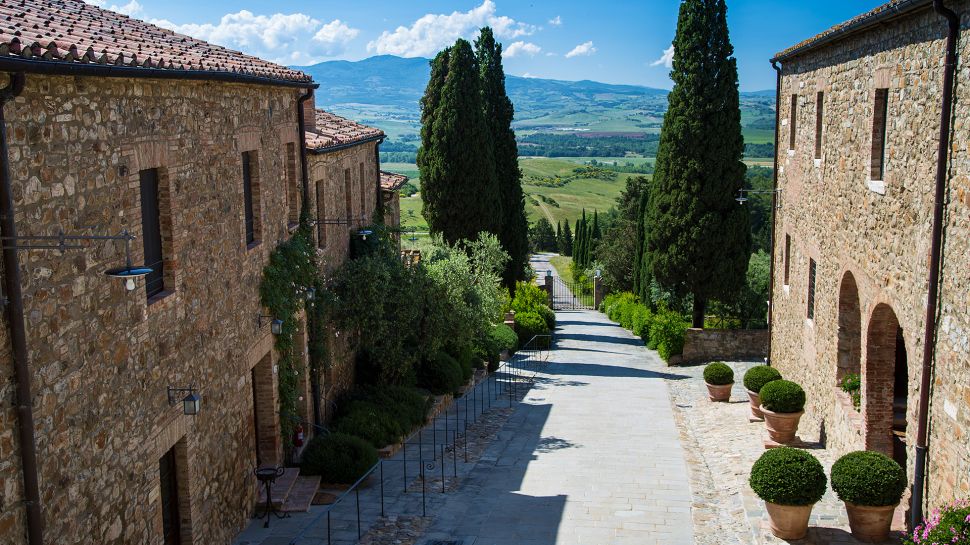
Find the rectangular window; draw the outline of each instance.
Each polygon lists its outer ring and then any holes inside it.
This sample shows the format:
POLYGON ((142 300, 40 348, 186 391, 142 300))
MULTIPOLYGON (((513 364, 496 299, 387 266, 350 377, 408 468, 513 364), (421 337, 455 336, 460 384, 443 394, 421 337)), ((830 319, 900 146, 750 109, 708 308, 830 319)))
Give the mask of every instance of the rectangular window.
POLYGON ((823 92, 818 92, 816 99, 816 116, 815 139, 815 159, 821 159, 822 155, 822 141, 823 119, 823 92))
POLYGON ((317 243, 319 248, 325 248, 327 243, 327 226, 325 221, 326 217, 325 184, 323 180, 318 180, 315 185, 316 189, 317 223, 317 231, 318 239, 317 243))
POLYGON ((795 150, 796 131, 797 111, 798 94, 796 94, 791 95, 790 116, 789 150, 795 150))
POLYGON ((178 483, 175 448, 174 446, 159 460, 160 490, 160 497, 163 519, 162 517, 163 541, 164 545, 179 545, 181 541, 180 514, 179 505, 178 483))
POLYGON ((296 171, 296 148, 294 143, 287 143, 285 150, 286 197, 287 201, 288 223, 292 226, 297 224, 299 220, 299 195, 296 171))
POLYGON ((367 215, 366 196, 368 193, 368 185, 365 181, 365 166, 363 162, 359 162, 360 202, 361 217, 363 217, 362 222, 367 223, 367 215))
POLYGON ((256 242, 255 201, 254 197, 253 176, 253 156, 254 152, 242 152, 242 166, 244 202, 244 216, 245 240, 247 244, 252 244, 256 242))
POLYGON ((345 201, 346 203, 346 219, 349 225, 353 224, 357 221, 353 213, 353 203, 352 199, 353 191, 351 175, 351 171, 349 168, 344 170, 345 201))
POLYGON ((877 89, 875 93, 875 99, 874 103, 871 158, 871 180, 883 180, 885 156, 887 125, 888 101, 888 89, 877 89))
POLYGON ((161 218, 159 194, 159 174, 156 168, 139 171, 145 267, 153 269, 146 277, 146 295, 149 299, 165 290, 161 218))
POLYGON ((812 259, 810 259, 808 284, 807 305, 807 318, 811 320, 814 319, 815 307, 815 296, 816 274, 816 262, 812 259))
POLYGON ((789 285, 790 257, 791 241, 791 236, 786 234, 785 238, 784 257, 784 284, 785 286, 789 285))

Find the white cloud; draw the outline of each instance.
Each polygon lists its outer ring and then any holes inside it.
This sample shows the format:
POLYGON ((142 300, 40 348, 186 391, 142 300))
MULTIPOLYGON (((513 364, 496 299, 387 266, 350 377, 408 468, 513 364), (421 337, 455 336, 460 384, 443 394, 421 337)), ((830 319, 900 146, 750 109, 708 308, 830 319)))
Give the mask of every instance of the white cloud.
POLYGON ((650 66, 656 66, 663 65, 668 68, 672 68, 672 64, 674 52, 674 46, 672 45, 665 50, 660 58, 652 62, 650 66))
POLYGON ((310 64, 318 62, 324 58, 338 55, 344 52, 348 44, 359 34, 359 30, 350 27, 338 18, 326 24, 303 13, 256 15, 246 9, 238 12, 224 15, 217 24, 205 23, 200 24, 192 23, 178 25, 166 20, 153 20, 152 23, 196 38, 242 51, 280 64, 310 64))
POLYGON ((139 14, 143 11, 143 6, 136 0, 132 0, 126 4, 120 6, 113 4, 107 6, 105 0, 83 0, 87 3, 102 8, 126 15, 131 16, 135 16, 139 14))
POLYGON ((553 26, 560 26, 562 23, 561 17, 557 15, 555 18, 549 20, 548 23, 549 24, 553 26))
POLYGON ((504 57, 511 58, 523 54, 532 57, 541 52, 541 47, 531 42, 517 41, 507 47, 504 52, 504 57))
POLYGON ((379 54, 389 54, 407 57, 431 56, 454 42, 458 38, 471 37, 483 26, 491 26, 498 38, 511 39, 532 34, 539 30, 536 26, 517 21, 509 17, 496 15, 496 5, 493 0, 484 0, 481 5, 466 12, 454 12, 450 14, 426 14, 415 21, 410 27, 400 26, 393 31, 385 31, 376 39, 367 44, 368 51, 379 54))
POLYGON ((595 53, 598 50, 594 46, 592 41, 588 41, 575 47, 564 56, 567 58, 571 58, 579 56, 589 56, 595 53))

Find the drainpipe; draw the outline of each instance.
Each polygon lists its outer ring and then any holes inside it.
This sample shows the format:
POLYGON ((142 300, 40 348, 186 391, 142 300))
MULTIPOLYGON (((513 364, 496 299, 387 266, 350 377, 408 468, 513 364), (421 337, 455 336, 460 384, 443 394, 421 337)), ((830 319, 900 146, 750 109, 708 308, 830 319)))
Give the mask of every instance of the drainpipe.
POLYGON ((779 138, 780 105, 782 76, 781 67, 772 59, 771 64, 776 73, 776 105, 775 126, 774 145, 775 149, 771 201, 770 254, 769 289, 768 328, 768 340, 766 364, 770 366, 771 360, 774 297, 775 275, 775 247, 776 233, 775 235, 777 202, 779 138))
POLYGON ((927 437, 931 381, 934 367, 936 319, 938 304, 944 211, 948 163, 948 150, 952 112, 954 74, 957 66, 957 42, 960 30, 960 21, 957 15, 943 5, 943 0, 934 0, 933 5, 935 11, 947 20, 948 26, 938 149, 936 175, 935 194, 928 282, 920 392, 918 411, 918 425, 915 452, 915 464, 910 527, 915 528, 922 520, 922 511, 925 483, 927 452, 927 437))
POLYGON ((4 272, 4 286, 7 296, 6 306, 12 346, 16 381, 16 406, 19 424, 20 453, 23 476, 28 541, 29 545, 43 545, 43 522, 40 502, 32 401, 24 317, 24 311, 19 262, 15 246, 17 235, 13 202, 5 120, 3 114, 3 107, 23 90, 25 79, 24 72, 17 72, 10 75, 10 83, 0 91, 0 158, 2 165, 0 172, 0 232, 6 242, 1 250, 4 272))
POLYGON ((298 128, 300 143, 300 157, 302 180, 302 200, 301 221, 304 217, 308 217, 309 193, 309 188, 307 156, 305 132, 306 132, 304 116, 304 103, 314 96, 314 89, 309 88, 306 93, 300 96, 297 102, 298 128))

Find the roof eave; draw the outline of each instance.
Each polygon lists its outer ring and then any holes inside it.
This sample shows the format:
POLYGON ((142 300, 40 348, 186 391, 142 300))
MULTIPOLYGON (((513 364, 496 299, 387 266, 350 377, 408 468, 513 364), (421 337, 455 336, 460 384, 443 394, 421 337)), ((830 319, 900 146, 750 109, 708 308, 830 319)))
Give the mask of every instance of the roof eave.
POLYGON ((305 81, 212 70, 195 70, 156 68, 79 63, 32 58, 28 59, 17 57, 0 57, 0 71, 36 73, 50 75, 73 75, 103 77, 120 77, 217 81, 309 89, 316 89, 320 85, 310 80, 305 81))
POLYGON ((314 148, 307 148, 307 152, 314 154, 322 154, 341 150, 377 141, 383 141, 387 135, 383 134, 371 136, 363 139, 324 147, 314 148))
POLYGON ((890 20, 907 15, 915 11, 927 8, 932 6, 932 0, 902 0, 897 4, 877 13, 854 22, 827 34, 821 35, 816 39, 811 40, 803 45, 789 51, 778 53, 771 59, 771 63, 783 62, 792 58, 864 31, 875 25, 883 24, 890 20))

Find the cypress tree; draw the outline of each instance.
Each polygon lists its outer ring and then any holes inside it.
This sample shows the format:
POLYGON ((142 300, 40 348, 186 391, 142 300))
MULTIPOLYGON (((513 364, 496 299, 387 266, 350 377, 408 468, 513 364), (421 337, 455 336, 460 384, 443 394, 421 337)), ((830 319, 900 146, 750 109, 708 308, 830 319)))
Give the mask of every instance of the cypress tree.
POLYGON ((568 256, 573 256, 573 238, 568 219, 564 220, 563 237, 563 255, 568 256))
POLYGON ((588 260, 590 264, 596 260, 596 246, 598 242, 602 237, 601 231, 598 220, 598 211, 594 210, 593 222, 590 235, 589 254, 588 260))
POLYGON ((556 233, 556 242, 559 254, 563 254, 564 242, 562 232, 562 228, 561 221, 557 220, 556 233))
POLYGON ((432 233, 441 234, 446 242, 453 244, 463 239, 475 240, 480 232, 486 231, 498 234, 502 220, 502 208, 494 165, 491 136, 486 122, 478 64, 469 42, 460 39, 446 52, 440 53, 432 63, 432 74, 422 104, 431 123, 429 132, 422 126, 422 144, 418 165, 422 182, 423 215, 432 233))
POLYGON ((743 142, 741 132, 737 68, 728 34, 725 0, 684 0, 680 7, 671 75, 674 85, 668 97, 668 108, 663 121, 647 218, 646 251, 653 278, 676 295, 693 295, 692 326, 702 327, 707 301, 712 298, 732 299, 744 286, 750 241, 747 208, 737 206, 734 197, 742 185, 746 168, 742 162, 743 142))
POLYGON ((515 134, 511 127, 514 115, 514 107, 506 92, 505 77, 502 61, 502 44, 496 43, 491 27, 481 28, 479 39, 474 42, 479 66, 484 103, 484 113, 493 148, 495 170, 501 214, 498 235, 500 242, 510 257, 503 275, 505 285, 513 289, 516 281, 524 279, 529 252, 528 229, 518 158, 517 144, 515 134))

